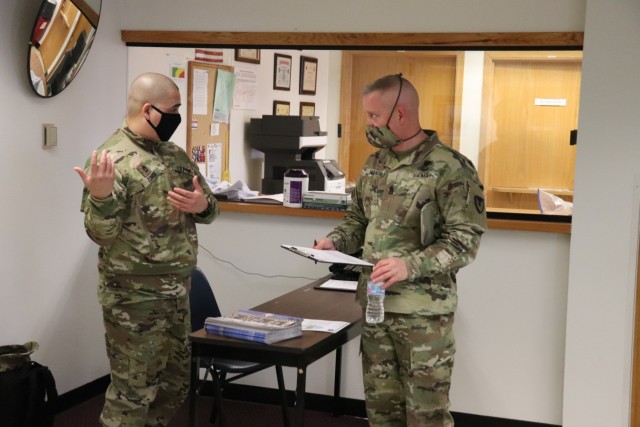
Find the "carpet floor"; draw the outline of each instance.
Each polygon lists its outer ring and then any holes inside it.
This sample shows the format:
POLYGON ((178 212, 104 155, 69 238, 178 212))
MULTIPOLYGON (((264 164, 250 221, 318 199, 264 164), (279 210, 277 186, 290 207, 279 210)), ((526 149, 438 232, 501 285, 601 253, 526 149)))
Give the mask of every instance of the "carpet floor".
MULTIPOLYGON (((284 425, 280 406, 229 400, 224 400, 225 425, 229 427, 275 427, 284 425)), ((55 419, 54 427, 100 427, 99 417, 104 401, 104 395, 100 395, 58 414, 55 419)), ((305 412, 304 423, 305 427, 368 427, 367 419, 345 416, 336 417, 329 413, 307 410, 305 412)), ((196 427, 211 427, 215 425, 208 422, 213 400, 208 398, 199 398, 196 407, 196 427)), ((185 402, 168 427, 186 427, 188 420, 188 404, 185 402)))

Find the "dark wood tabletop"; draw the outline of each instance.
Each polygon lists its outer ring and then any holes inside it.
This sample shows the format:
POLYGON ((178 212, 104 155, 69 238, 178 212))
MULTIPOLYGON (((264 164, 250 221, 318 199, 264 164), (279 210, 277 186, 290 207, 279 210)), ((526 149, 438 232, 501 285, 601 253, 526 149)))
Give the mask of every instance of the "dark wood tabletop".
POLYGON ((190 339, 201 355, 210 353, 220 357, 262 362, 277 363, 284 366, 305 366, 332 351, 360 334, 361 326, 362 309, 355 299, 355 294, 351 292, 315 289, 314 286, 322 283, 329 277, 325 277, 253 308, 255 310, 312 319, 344 321, 350 325, 335 333, 311 331, 303 331, 302 336, 272 344, 266 344, 240 340, 206 333, 204 329, 191 333, 190 339))

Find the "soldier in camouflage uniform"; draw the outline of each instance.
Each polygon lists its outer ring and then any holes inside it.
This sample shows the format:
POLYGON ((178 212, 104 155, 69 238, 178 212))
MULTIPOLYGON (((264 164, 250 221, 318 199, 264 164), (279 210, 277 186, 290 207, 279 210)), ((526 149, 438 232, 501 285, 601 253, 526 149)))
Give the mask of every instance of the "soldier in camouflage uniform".
POLYGON ((90 157, 85 168, 74 168, 85 184, 82 200, 87 235, 100 246, 98 266, 99 272, 98 297, 103 309, 107 353, 110 361, 111 379, 100 420, 104 427, 166 426, 185 398, 189 384, 190 352, 188 334, 191 330, 188 298, 191 271, 196 265, 198 245, 196 223, 211 223, 219 213, 217 203, 198 168, 181 148, 168 141, 180 122, 180 92, 171 79, 160 74, 146 73, 134 80, 128 93, 127 116, 123 125, 90 157))
POLYGON ((456 272, 475 258, 486 223, 483 187, 472 163, 458 152, 442 144, 434 131, 421 129, 418 116, 418 95, 413 85, 400 75, 384 76, 366 87, 363 93, 363 105, 368 117, 367 136, 369 143, 380 149, 368 158, 358 179, 346 218, 326 238, 318 239, 315 249, 335 249, 351 254, 362 248, 364 260, 374 263, 372 270, 361 273, 356 299, 366 308, 366 281, 383 282, 385 290, 385 319, 381 324, 364 324, 361 342, 365 397, 370 426, 398 427, 403 426, 453 427, 453 420, 449 412, 449 392, 455 345, 452 327, 457 302, 456 287, 456 272))

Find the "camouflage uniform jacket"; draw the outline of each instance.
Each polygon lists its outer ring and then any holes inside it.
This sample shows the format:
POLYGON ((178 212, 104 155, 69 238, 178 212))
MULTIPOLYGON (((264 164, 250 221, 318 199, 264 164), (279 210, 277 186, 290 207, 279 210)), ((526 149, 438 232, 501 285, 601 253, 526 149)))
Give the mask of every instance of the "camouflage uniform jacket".
MULTIPOLYGON (((395 154, 389 149, 379 150, 368 158, 357 181, 351 204, 342 223, 328 235, 338 250, 352 254, 362 246, 364 259, 375 264, 379 260, 391 257, 403 259, 408 271, 408 280, 397 282, 386 290, 385 311, 426 315, 446 314, 455 311, 457 303, 456 272, 475 258, 486 223, 483 188, 473 164, 458 152, 442 144, 434 131, 427 131, 428 138, 410 152, 395 154)), ((361 275, 357 296, 362 305, 366 304, 366 284, 370 270, 361 275)))
MULTIPOLYGON (((125 123, 97 151, 107 150, 115 166, 115 186, 111 196, 102 200, 94 199, 86 188, 84 189, 81 209, 85 215, 85 229, 90 238, 100 246, 98 265, 102 280, 117 276, 138 277, 142 285, 138 285, 136 291, 147 295, 147 300, 183 294, 185 290, 158 288, 155 281, 143 277, 167 275, 185 279, 196 264, 198 247, 196 223, 211 223, 219 213, 219 208, 211 191, 195 163, 191 161, 181 148, 170 142, 155 142, 132 133, 125 123), (188 214, 175 209, 166 199, 167 193, 175 187, 193 190, 192 178, 198 174, 200 183, 209 201, 208 209, 199 214, 188 214), (144 289, 146 280, 149 284, 149 289, 144 289)), ((89 170, 90 158, 84 169, 89 170)), ((101 301, 104 296, 101 288, 101 301)))

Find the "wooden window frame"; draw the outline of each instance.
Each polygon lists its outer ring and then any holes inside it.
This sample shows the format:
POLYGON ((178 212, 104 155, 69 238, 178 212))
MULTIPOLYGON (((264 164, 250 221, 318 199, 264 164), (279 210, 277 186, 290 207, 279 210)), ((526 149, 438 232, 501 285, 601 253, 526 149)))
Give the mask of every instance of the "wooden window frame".
MULTIPOLYGON (((287 48, 326 49, 336 48, 341 50, 358 49, 371 49, 436 50, 440 49, 489 50, 557 50, 561 49, 578 50, 583 48, 584 32, 538 32, 482 33, 341 33, 332 32, 322 33, 298 32, 230 32, 121 30, 121 38, 128 46, 171 47, 197 47, 242 48, 247 47, 264 49, 287 48)), ((494 212, 489 212, 489 227, 496 229, 570 233, 571 225, 571 218, 551 215, 525 215, 494 212)))

